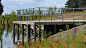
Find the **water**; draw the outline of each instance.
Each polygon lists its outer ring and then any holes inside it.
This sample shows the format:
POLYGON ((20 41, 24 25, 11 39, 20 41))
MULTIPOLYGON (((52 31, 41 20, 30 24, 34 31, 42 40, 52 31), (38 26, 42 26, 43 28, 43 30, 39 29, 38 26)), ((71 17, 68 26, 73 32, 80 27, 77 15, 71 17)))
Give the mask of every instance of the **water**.
POLYGON ((15 48, 16 47, 13 43, 13 38, 12 37, 13 31, 11 30, 10 34, 8 30, 8 34, 7 32, 7 28, 5 31, 4 29, 2 36, 1 35, 2 43, 0 41, 0 45, 2 45, 1 48, 15 48))
POLYGON ((12 32, 8 34, 10 35, 6 36, 6 32, 7 32, 5 29, 2 37, 2 44, 3 48, 13 48, 14 47, 15 48, 14 44, 13 46, 13 42, 12 33, 14 31, 10 31, 12 32))
MULTIPOLYGON (((12 28, 13 25, 8 25, 6 26, 6 25, 1 25, 2 27, 0 27, 0 34, 2 35, 0 37, 1 40, 0 40, 0 48, 19 48, 19 46, 15 46, 13 42, 13 29, 12 28), (8 27, 7 26, 8 26, 8 27)), ((17 42, 17 30, 15 30, 15 42, 17 42)), ((19 35, 20 37, 19 36, 20 40, 22 40, 22 30, 20 30, 20 35, 19 35)), ((24 39, 25 41, 24 42, 27 42, 27 35, 25 36, 25 39, 24 39)), ((33 38, 32 33, 31 33, 31 37, 33 38)), ((33 41, 33 40, 32 41, 33 41)))
MULTIPOLYGON (((10 23, 8 24, 2 23, 4 24, 0 24, 0 48, 16 48, 18 47, 14 45, 13 42, 13 31, 12 26, 14 26, 10 23)), ((15 36, 15 41, 17 41, 17 36, 15 36)))

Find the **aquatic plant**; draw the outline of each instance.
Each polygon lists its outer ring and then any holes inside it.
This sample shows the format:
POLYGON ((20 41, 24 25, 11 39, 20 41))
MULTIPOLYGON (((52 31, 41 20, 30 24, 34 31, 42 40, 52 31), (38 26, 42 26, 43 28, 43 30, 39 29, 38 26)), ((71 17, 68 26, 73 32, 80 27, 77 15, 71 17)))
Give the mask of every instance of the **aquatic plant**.
POLYGON ((74 38, 76 35, 76 27, 74 30, 74 38))

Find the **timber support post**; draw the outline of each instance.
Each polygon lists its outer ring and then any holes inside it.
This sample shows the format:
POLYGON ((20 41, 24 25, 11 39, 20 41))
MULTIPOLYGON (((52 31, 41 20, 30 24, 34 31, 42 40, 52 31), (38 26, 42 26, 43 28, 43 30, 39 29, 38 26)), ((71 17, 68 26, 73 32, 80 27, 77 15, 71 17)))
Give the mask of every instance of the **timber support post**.
POLYGON ((22 45, 24 45, 24 24, 22 24, 22 45))
POLYGON ((34 44, 36 41, 36 25, 34 23, 34 44))
POLYGON ((17 24, 17 42, 19 39, 19 24, 17 24))
POLYGON ((15 43, 15 23, 13 23, 13 43, 15 43))
POLYGON ((28 43, 30 43, 30 25, 28 25, 28 43))
POLYGON ((54 35, 56 32, 56 25, 54 25, 54 35))
POLYGON ((41 26, 39 26, 39 39, 41 43, 41 26))

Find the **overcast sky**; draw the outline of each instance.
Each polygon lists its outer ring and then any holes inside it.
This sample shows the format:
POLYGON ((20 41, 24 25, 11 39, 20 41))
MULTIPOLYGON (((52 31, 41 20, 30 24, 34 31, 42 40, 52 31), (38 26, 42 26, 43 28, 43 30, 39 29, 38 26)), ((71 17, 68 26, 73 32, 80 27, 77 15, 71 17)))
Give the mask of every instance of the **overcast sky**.
POLYGON ((1 2, 4 7, 4 10, 3 15, 5 13, 9 13, 13 10, 14 11, 21 9, 25 9, 35 7, 52 7, 57 6, 58 8, 63 7, 64 7, 66 2, 68 1, 66 0, 2 0, 1 2))

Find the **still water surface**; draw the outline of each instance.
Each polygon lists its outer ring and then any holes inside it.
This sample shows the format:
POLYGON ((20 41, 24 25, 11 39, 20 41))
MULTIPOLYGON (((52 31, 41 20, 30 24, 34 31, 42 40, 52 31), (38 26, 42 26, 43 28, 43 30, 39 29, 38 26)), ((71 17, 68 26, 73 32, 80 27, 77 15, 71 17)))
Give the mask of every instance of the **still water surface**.
MULTIPOLYGON (((13 30, 11 29, 11 30, 7 30, 6 28, 3 32, 1 36, 1 40, 2 40, 2 42, 0 41, 0 48, 19 48, 19 46, 16 46, 13 44, 13 30)), ((15 42, 17 41, 17 32, 15 36, 15 42)), ((27 34, 24 39, 25 41, 24 42, 27 42, 27 34)), ((22 34, 20 33, 20 40, 22 40, 22 34)), ((32 39, 33 37, 32 33, 30 33, 32 39)), ((20 31, 21 32, 21 31, 20 31)), ((33 41, 33 40, 32 41, 33 41)))
POLYGON ((1 48, 16 48, 16 47, 13 43, 13 39, 12 34, 13 36, 13 30, 11 30, 10 34, 8 30, 8 34, 7 32, 7 28, 5 31, 4 29, 1 39, 2 37, 2 44, 0 41, 1 48))

